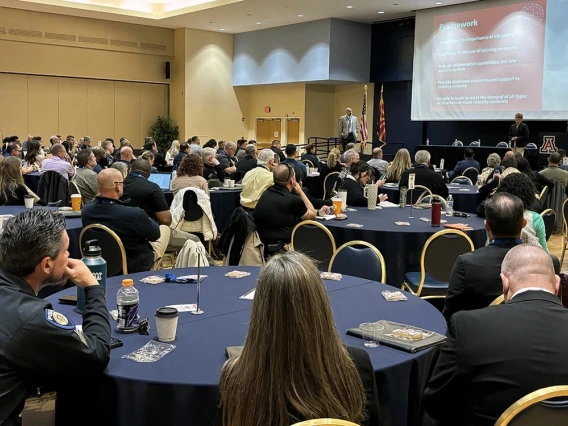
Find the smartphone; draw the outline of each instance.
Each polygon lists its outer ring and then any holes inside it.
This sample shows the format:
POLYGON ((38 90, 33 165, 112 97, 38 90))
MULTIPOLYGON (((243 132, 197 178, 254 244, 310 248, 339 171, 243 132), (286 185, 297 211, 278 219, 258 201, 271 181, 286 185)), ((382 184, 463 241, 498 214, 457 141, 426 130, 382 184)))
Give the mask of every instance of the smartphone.
POLYGON ((115 338, 111 337, 110 344, 110 348, 111 350, 123 346, 123 341, 115 338))
POLYGON ((67 296, 62 296, 58 299, 60 304, 68 305, 72 305, 76 306, 77 304, 77 296, 75 295, 65 295, 67 296))

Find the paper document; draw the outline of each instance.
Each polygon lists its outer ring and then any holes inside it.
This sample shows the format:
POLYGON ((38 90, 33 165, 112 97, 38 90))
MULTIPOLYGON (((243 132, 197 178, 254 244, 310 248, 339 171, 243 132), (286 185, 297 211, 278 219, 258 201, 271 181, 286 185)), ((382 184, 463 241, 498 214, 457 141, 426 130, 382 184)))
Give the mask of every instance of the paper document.
POLYGON ((252 289, 243 295, 239 297, 239 299, 244 300, 253 300, 254 298, 255 293, 255 289, 252 289))
POLYGON ((389 201, 384 201, 379 204, 380 207, 384 208, 399 207, 399 205, 397 204, 395 204, 389 201))
POLYGON ((174 308, 179 312, 194 312, 196 309, 196 304, 178 304, 174 305, 168 305, 165 307, 174 308))
POLYGON ((336 217, 335 214, 331 214, 331 215, 320 216, 316 216, 316 219, 321 220, 330 220, 335 218, 336 217))

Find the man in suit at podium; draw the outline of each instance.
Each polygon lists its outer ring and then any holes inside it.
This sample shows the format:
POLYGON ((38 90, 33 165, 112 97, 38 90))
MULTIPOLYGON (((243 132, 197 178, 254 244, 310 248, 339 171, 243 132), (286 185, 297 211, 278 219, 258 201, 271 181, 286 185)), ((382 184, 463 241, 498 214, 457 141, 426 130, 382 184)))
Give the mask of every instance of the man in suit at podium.
POLYGON ((351 107, 346 109, 346 114, 340 118, 339 123, 339 133, 341 140, 342 147, 342 151, 345 152, 347 144, 351 142, 355 143, 358 139, 359 135, 359 123, 357 117, 353 116, 351 107))

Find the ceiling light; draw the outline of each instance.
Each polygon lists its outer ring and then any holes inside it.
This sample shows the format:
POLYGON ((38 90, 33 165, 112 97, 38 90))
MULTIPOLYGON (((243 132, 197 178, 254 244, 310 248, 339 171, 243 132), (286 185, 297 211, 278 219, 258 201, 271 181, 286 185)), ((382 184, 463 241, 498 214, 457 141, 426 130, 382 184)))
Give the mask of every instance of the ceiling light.
POLYGON ((444 3, 440 2, 437 2, 434 4, 438 5, 442 5, 444 3))
POLYGON ((351 9, 354 7, 351 5, 346 6, 347 9, 351 9))
POLYGON ((221 28, 218 30, 222 31, 225 31, 225 28, 221 28))
POLYGON ((297 15, 299 18, 303 18, 305 16, 303 14, 299 14, 297 15))
POLYGON ((384 14, 386 12, 382 11, 377 12, 380 14, 384 14))
POLYGON ((255 23, 258 25, 261 25, 263 23, 259 21, 255 23))

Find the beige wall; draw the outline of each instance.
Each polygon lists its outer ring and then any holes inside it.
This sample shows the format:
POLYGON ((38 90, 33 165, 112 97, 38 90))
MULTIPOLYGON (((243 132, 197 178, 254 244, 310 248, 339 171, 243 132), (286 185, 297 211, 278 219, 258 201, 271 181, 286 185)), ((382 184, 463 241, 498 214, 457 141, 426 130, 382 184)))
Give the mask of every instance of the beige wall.
POLYGON ((337 132, 334 122, 335 94, 335 87, 330 85, 320 85, 308 84, 306 87, 306 110, 305 129, 306 137, 316 136, 321 137, 335 137, 337 132))
POLYGON ((42 136, 44 143, 48 145, 50 136, 57 134, 63 135, 72 134, 78 138, 87 135, 92 137, 95 142, 112 136, 116 141, 123 136, 128 137, 134 147, 141 147, 145 136, 150 135, 149 130, 158 115, 163 115, 167 112, 168 90, 167 85, 68 78, 11 74, 0 74, 0 92, 8 101, 0 102, 0 128, 5 136, 18 135, 23 140, 29 133, 42 136))

